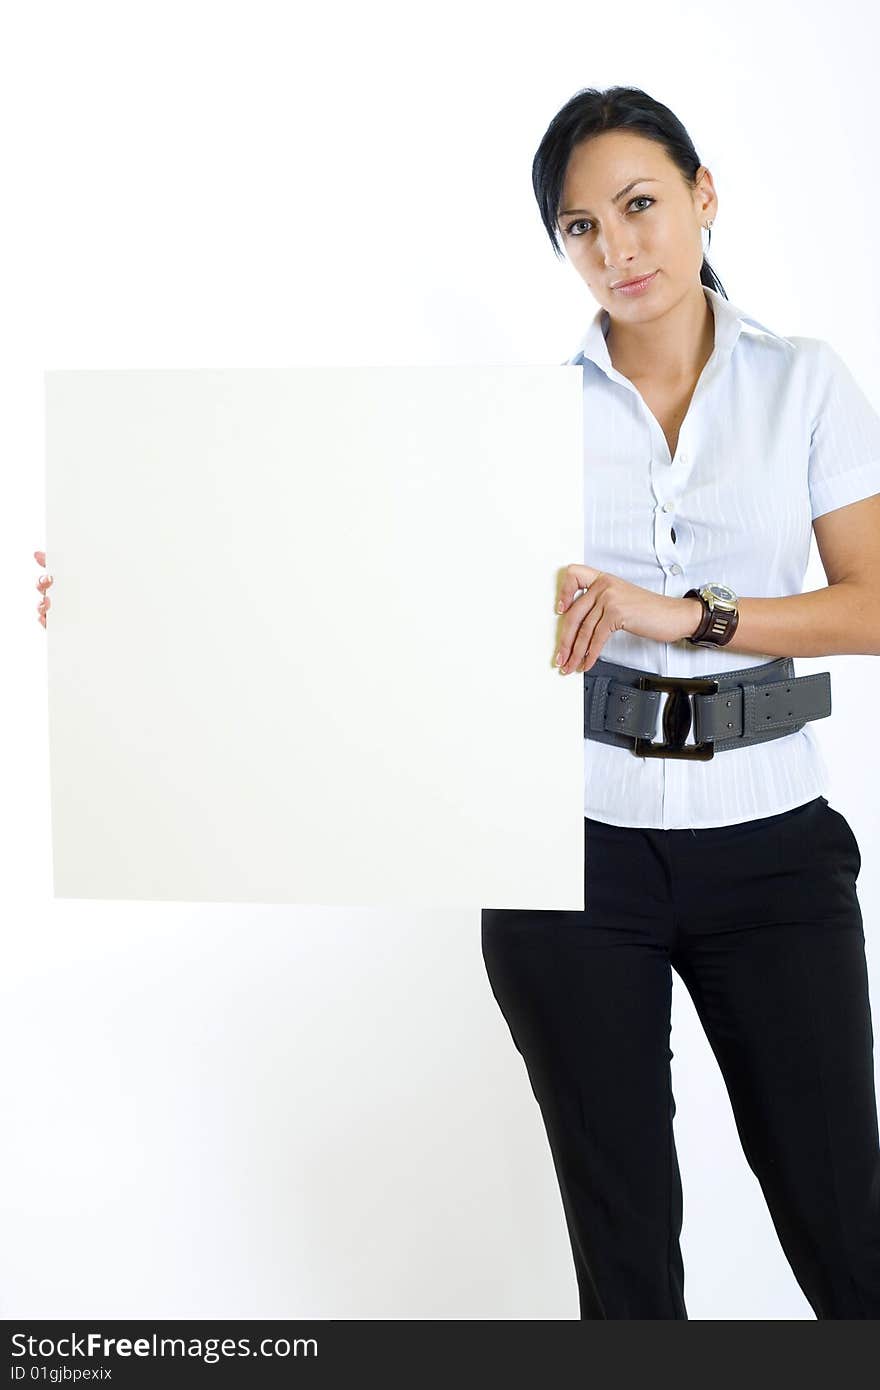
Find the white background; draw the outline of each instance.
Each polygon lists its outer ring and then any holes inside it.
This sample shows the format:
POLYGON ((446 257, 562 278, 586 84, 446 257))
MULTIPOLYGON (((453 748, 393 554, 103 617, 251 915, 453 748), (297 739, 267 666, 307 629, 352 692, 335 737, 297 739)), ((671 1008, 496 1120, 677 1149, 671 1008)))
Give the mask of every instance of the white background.
MULTIPOLYGON (((44 544, 43 375, 45 368, 559 361, 572 350, 596 307, 572 269, 554 258, 530 191, 530 159, 552 115, 579 87, 636 84, 668 104, 686 124, 720 194, 710 257, 732 300, 780 332, 826 337, 880 403, 874 109, 877 20, 856 2, 791 4, 742 3, 731 17, 697 4, 596 9, 562 0, 546 12, 500 4, 305 6, 273 3, 32 3, 6 7, 0 66, 4 167, 0 554, 4 666, 3 868, 0 1314, 5 1317, 577 1318, 577 1296, 559 1196, 538 1109, 482 970, 478 913, 55 901, 51 900, 45 634, 37 621, 34 550, 44 544)), ((683 986, 675 979, 673 1025, 676 1133, 685 1189, 686 1298, 691 1319, 811 1319, 740 1149, 724 1088, 683 986)), ((835 715, 817 726, 833 780, 830 799, 851 822, 864 852, 860 884, 874 1000, 880 1001, 880 882, 871 815, 878 761, 869 731, 876 662, 865 656, 830 658, 835 715)), ((266 607, 282 602, 285 554, 266 549, 266 607)), ((492 644, 492 602, 486 608, 486 660, 505 662, 492 644)), ((107 576, 107 595, 125 590, 123 567, 107 576)), ((815 555, 805 588, 824 582, 815 555)))

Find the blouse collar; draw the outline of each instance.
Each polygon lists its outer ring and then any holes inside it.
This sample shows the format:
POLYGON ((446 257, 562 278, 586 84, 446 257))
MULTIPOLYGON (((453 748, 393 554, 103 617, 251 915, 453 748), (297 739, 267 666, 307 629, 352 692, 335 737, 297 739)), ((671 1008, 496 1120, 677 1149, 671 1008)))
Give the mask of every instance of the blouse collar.
MULTIPOLYGON (((709 287, 703 285, 704 293, 713 310, 715 321, 715 351, 719 353, 731 353, 740 334, 744 331, 762 333, 777 339, 781 336, 758 320, 748 315, 725 297, 709 287)), ((578 365, 589 358, 606 373, 615 372, 606 344, 606 337, 610 320, 607 310, 600 306, 594 315, 586 332, 573 356, 566 361, 565 365, 578 365)))

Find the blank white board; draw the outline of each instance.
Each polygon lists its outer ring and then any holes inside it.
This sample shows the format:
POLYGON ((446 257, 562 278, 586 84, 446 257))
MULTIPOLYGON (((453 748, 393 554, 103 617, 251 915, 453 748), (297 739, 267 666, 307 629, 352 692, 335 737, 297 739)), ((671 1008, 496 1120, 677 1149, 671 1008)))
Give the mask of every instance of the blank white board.
POLYGON ((75 370, 46 372, 47 567, 55 579, 47 631, 54 887, 59 897, 575 909, 583 907, 583 679, 554 669, 559 571, 583 558, 582 372, 579 367, 541 366, 377 366, 209 370, 75 370))

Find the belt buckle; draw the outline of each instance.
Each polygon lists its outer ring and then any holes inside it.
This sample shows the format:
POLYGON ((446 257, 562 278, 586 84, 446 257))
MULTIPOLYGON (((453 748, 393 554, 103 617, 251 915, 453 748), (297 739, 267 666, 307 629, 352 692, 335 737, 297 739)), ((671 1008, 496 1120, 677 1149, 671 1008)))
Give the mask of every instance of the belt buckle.
POLYGON ((655 742, 642 736, 635 737, 632 751, 638 756, 708 760, 714 757, 714 740, 684 745, 691 728, 693 716, 692 695, 716 693, 719 687, 719 679, 662 677, 644 674, 639 677, 638 689, 667 692, 669 696, 664 706, 662 726, 665 742, 655 742))

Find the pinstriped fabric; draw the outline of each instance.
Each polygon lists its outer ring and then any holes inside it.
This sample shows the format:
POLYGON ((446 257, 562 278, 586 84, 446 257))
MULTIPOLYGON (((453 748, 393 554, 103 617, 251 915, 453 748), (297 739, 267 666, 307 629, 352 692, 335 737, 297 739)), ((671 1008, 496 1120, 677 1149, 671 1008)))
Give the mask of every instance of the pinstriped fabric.
MULTIPOLYGON (((709 580, 727 583, 741 596, 776 597, 801 593, 810 551, 813 518, 880 491, 880 417, 835 350, 822 339, 780 336, 711 289, 703 287, 715 317, 715 347, 696 385, 672 458, 662 428, 633 384, 613 368, 605 340, 609 315, 599 307, 578 349, 564 364, 583 366, 584 416, 584 562, 659 593, 677 597, 709 580)), ((698 828, 729 824, 782 812, 828 792, 829 773, 811 724, 771 742, 720 753, 707 762, 637 757, 624 748, 584 740, 584 815, 613 824, 662 828, 698 828)), ((707 675, 775 659, 769 654, 694 647, 685 641, 662 644, 622 631, 612 634, 601 652, 604 659, 671 676, 707 675)), ((658 729, 666 696, 660 695, 658 729)))

